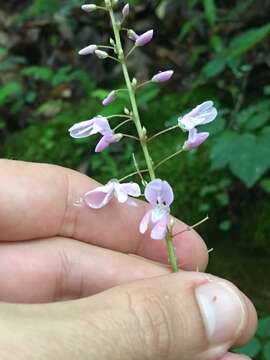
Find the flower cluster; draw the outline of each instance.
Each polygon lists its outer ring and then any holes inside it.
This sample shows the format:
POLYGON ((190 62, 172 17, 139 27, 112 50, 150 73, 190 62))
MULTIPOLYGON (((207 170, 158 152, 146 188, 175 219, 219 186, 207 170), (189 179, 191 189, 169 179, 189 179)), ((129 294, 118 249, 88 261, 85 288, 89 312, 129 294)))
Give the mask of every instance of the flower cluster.
MULTIPOLYGON (((153 136, 148 136, 146 127, 141 124, 136 99, 136 92, 149 83, 163 83, 169 81, 174 74, 174 70, 166 70, 158 72, 149 81, 139 84, 135 78, 131 81, 127 66, 127 59, 136 48, 145 46, 152 41, 154 34, 152 29, 144 32, 139 35, 132 29, 127 29, 123 25, 130 13, 130 6, 126 3, 117 19, 114 14, 114 8, 117 4, 117 0, 104 0, 104 6, 99 6, 92 4, 86 4, 82 6, 83 10, 89 13, 100 9, 107 12, 110 16, 114 34, 114 39, 110 38, 110 43, 106 45, 91 44, 80 50, 79 54, 84 56, 94 54, 100 59, 109 58, 121 64, 126 84, 125 89, 116 89, 108 93, 102 102, 102 106, 108 106, 117 99, 119 91, 127 91, 130 99, 131 110, 126 108, 122 114, 116 114, 106 117, 99 115, 88 120, 77 123, 69 129, 70 137, 78 139, 100 134, 101 138, 95 148, 95 152, 101 152, 111 144, 115 143, 124 137, 128 137, 140 142, 145 158, 147 169, 140 170, 135 161, 136 172, 125 176, 123 180, 140 174, 144 188, 144 198, 149 202, 149 207, 138 226, 140 233, 145 234, 150 227, 150 235, 152 239, 161 240, 166 238, 170 256, 173 252, 171 226, 170 207, 174 199, 173 189, 167 181, 157 178, 155 174, 157 168, 168 160, 186 150, 197 149, 209 136, 209 132, 199 132, 198 127, 209 123, 215 120, 217 116, 217 111, 212 101, 205 101, 183 116, 178 119, 178 125, 161 131, 153 136), (177 127, 181 128, 184 132, 188 132, 188 137, 182 146, 181 150, 156 164, 150 157, 147 143, 163 133, 173 130, 177 127), (114 132, 128 122, 133 122, 137 132, 136 136, 114 132), (132 43, 131 48, 127 53, 123 49, 120 35, 125 31, 132 43), (109 121, 111 117, 120 118, 126 118, 112 130, 109 121), (146 171, 151 179, 147 181, 142 176, 146 171)), ((121 180, 113 179, 106 184, 88 192, 84 196, 85 203, 92 209, 100 209, 108 205, 113 199, 122 204, 137 206, 137 202, 133 199, 143 196, 139 184, 132 182, 123 183, 121 180)))

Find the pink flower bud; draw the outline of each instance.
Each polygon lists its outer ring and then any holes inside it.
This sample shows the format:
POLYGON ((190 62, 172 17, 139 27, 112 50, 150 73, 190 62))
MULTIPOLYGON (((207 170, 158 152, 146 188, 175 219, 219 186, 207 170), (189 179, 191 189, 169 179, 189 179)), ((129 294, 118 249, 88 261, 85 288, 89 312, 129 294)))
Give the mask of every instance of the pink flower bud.
POLYGON ((135 43, 136 46, 143 46, 147 44, 152 40, 153 36, 153 30, 149 30, 138 37, 135 43))
POLYGON ((79 51, 79 55, 88 55, 92 54, 96 51, 98 47, 95 45, 90 45, 84 48, 79 51))
POLYGON ((129 4, 126 4, 123 9, 122 12, 123 16, 125 17, 129 15, 129 13, 130 9, 129 4))
POLYGON ((81 9, 86 12, 91 12, 96 10, 97 8, 98 7, 94 4, 85 4, 87 5, 83 5, 82 4, 81 9))
POLYGON ((155 82, 160 83, 165 82, 169 80, 170 80, 174 73, 174 71, 170 70, 168 71, 160 72, 154 76, 153 75, 152 81, 155 82))
POLYGON ((109 57, 107 56, 109 56, 107 52, 100 50, 95 50, 95 53, 99 59, 105 59, 109 57))
POLYGON ((107 97, 103 100, 102 104, 104 105, 102 106, 107 106, 113 102, 116 98, 116 91, 113 91, 109 93, 107 97))

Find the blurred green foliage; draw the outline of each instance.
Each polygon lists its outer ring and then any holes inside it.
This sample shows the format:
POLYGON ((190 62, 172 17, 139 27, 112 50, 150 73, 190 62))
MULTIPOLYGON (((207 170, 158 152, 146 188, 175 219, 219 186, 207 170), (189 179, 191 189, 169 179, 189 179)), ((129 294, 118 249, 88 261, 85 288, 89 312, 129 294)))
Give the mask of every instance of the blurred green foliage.
MULTIPOLYGON (((175 79, 163 88, 148 86, 138 93, 138 102, 143 115, 142 119, 150 134, 177 123, 177 118, 202 101, 213 99, 219 111, 219 120, 208 126, 211 136, 208 142, 197 151, 182 155, 161 168, 159 174, 173 183, 177 200, 174 206, 174 213, 188 223, 195 223, 209 213, 210 221, 199 228, 210 244, 218 248, 223 243, 235 252, 251 249, 259 259, 269 251, 270 219, 270 70, 269 62, 270 44, 269 2, 261 0, 234 1, 202 0, 133 0, 128 1, 134 8, 128 25, 140 33, 152 27, 156 30, 154 42, 130 58, 130 71, 142 82, 161 69, 174 68, 175 79)), ((19 1, 13 0, 2 6, 0 12, 3 23, 0 33, 0 124, 1 156, 14 159, 55 163, 81 170, 103 182, 113 177, 121 177, 135 170, 131 158, 134 151, 141 167, 145 167, 137 144, 124 140, 97 156, 93 151, 97 138, 75 141, 68 137, 67 130, 73 123, 84 120, 98 114, 120 113, 128 103, 124 94, 108 108, 102 109, 100 102, 112 88, 124 86, 117 68, 112 62, 102 62, 94 57, 77 57, 77 50, 91 43, 106 43, 110 37, 108 24, 100 12, 91 15, 92 19, 80 11, 78 1, 70 0, 63 2, 52 0, 19 1)), ((184 135, 179 129, 151 143, 151 151, 154 161, 158 161, 179 148, 184 140, 184 135)), ((262 324, 257 337, 245 351, 264 360, 269 359, 269 333, 263 327, 269 328, 269 317, 262 324)), ((259 276, 254 265, 250 272, 251 294, 263 313, 269 313, 270 294, 260 287, 259 276)), ((211 264, 213 270, 218 269, 219 275, 223 275, 217 264, 211 264)), ((239 286, 244 278, 239 272, 239 286)), ((133 131, 128 124, 126 131, 133 131)))

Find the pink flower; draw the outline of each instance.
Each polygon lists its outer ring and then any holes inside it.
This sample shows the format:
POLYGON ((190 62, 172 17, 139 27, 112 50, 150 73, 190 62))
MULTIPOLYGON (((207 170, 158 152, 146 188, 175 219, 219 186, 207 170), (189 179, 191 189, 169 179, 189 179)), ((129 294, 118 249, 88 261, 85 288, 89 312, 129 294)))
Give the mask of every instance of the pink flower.
POLYGON ((135 183, 125 183, 121 184, 116 180, 112 180, 104 186, 99 187, 93 190, 88 192, 84 195, 84 199, 87 205, 91 208, 95 209, 99 209, 107 205, 112 199, 114 196, 118 201, 120 203, 124 203, 128 204, 132 206, 137 206, 136 202, 130 198, 130 196, 135 197, 140 197, 141 193, 139 185, 135 183))
POLYGON ((110 92, 107 96, 103 101, 103 103, 102 101, 103 106, 107 106, 113 102, 116 98, 116 91, 111 91, 113 92, 110 92))
POLYGON ((178 119, 178 123, 181 128, 185 131, 189 131, 197 126, 209 123, 213 121, 215 119, 217 115, 217 111, 215 107, 213 106, 213 102, 211 101, 207 101, 195 107, 191 112, 178 119))
POLYGON ((155 179, 148 184, 145 189, 145 197, 150 204, 152 205, 152 209, 146 212, 140 224, 140 231, 143 235, 147 230, 150 222, 154 223, 154 226, 151 232, 151 238, 155 240, 161 240, 166 237, 168 222, 169 222, 170 206, 172 204, 174 197, 173 191, 171 187, 167 181, 163 181, 160 179, 155 179))
POLYGON ((184 144, 183 149, 186 150, 190 150, 194 149, 198 147, 208 138, 209 134, 210 133, 206 132, 198 133, 197 129, 196 128, 192 128, 194 129, 189 130, 189 134, 188 139, 184 144))
POLYGON ((88 137, 95 134, 100 133, 109 127, 108 120, 104 117, 99 115, 89 120, 78 123, 72 126, 69 130, 70 136, 74 138, 83 138, 88 137))
POLYGON ((155 82, 160 83, 165 82, 169 80, 170 80, 174 73, 174 71, 170 70, 168 71, 160 72, 154 76, 153 75, 152 81, 155 82))
POLYGON ((106 117, 98 116, 95 118, 75 124, 69 130, 71 137, 76 138, 84 138, 99 133, 103 135, 101 139, 96 146, 95 152, 101 152, 112 143, 115 143, 121 140, 122 136, 121 134, 115 134, 110 127, 110 126, 106 117))
POLYGON ((98 47, 95 45, 90 45, 84 48, 79 51, 79 55, 88 55, 92 54, 96 51, 98 47))
POLYGON ((146 45, 147 44, 152 40, 153 36, 153 30, 150 30, 146 32, 139 36, 138 37, 136 40, 135 45, 139 47, 142 46, 146 45))

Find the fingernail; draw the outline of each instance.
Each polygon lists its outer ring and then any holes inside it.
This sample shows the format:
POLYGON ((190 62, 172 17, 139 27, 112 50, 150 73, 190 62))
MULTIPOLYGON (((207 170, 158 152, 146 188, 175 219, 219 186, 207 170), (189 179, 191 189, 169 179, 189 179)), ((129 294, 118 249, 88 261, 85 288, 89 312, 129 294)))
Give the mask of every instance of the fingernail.
POLYGON ((221 282, 209 282, 199 286, 195 291, 196 296, 200 311, 203 319, 210 344, 217 345, 226 343, 232 341, 238 337, 243 329, 246 321, 246 313, 245 306, 237 292, 229 284, 221 282))

